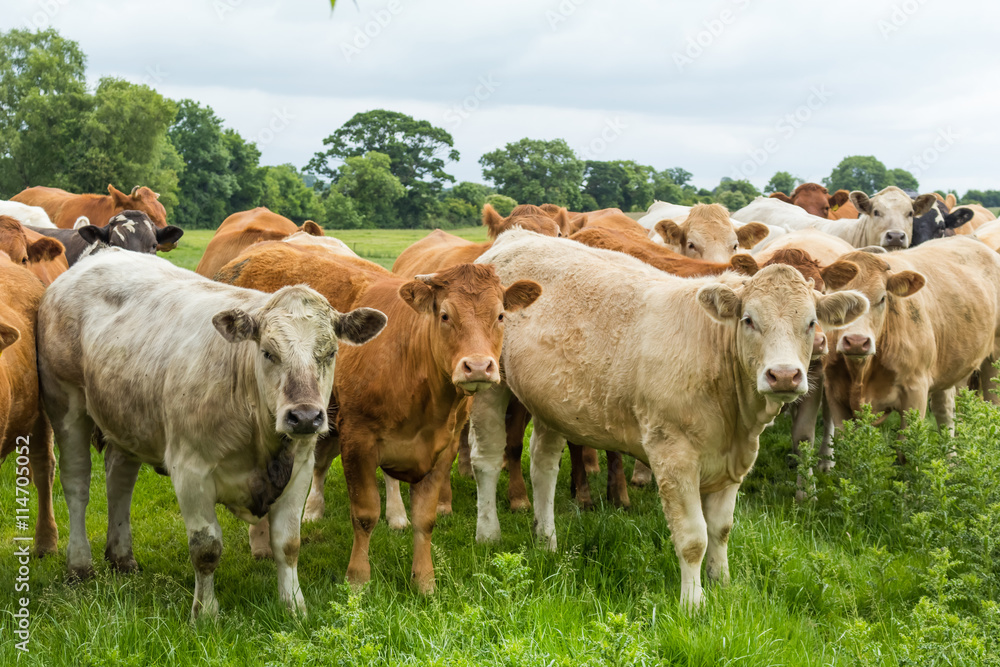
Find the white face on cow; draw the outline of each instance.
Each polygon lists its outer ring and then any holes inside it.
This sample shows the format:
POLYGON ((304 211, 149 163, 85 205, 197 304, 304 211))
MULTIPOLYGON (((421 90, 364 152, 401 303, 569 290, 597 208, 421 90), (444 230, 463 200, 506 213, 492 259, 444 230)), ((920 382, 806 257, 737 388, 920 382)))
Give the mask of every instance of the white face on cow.
POLYGON ((685 256, 717 263, 725 263, 742 248, 751 248, 769 234, 767 227, 761 223, 751 222, 737 229, 733 224, 726 209, 719 204, 703 205, 694 206, 685 221, 679 224, 671 220, 660 220, 654 227, 671 250, 685 256))
POLYGON ((259 395, 274 416, 276 432, 293 437, 309 437, 328 431, 327 407, 333 386, 335 362, 339 340, 359 345, 375 337, 385 326, 386 316, 377 310, 362 308, 343 314, 336 312, 321 295, 301 285, 280 289, 264 307, 250 313, 236 308, 218 313, 213 319, 213 323, 222 336, 234 343, 253 341, 256 345, 254 366, 259 395))
POLYGON ((935 201, 934 195, 920 195, 914 200, 900 189, 891 185, 870 198, 862 191, 853 191, 850 196, 851 201, 859 211, 859 224, 863 226, 864 235, 859 246, 877 245, 889 249, 903 249, 910 246, 913 240, 913 219, 922 215, 928 211, 935 201))
POLYGON ((808 391, 807 370, 813 351, 817 324, 825 327, 842 326, 863 314, 868 309, 868 301, 856 292, 842 292, 835 295, 822 295, 793 268, 781 263, 764 268, 740 287, 734 289, 722 283, 709 284, 699 290, 698 301, 713 319, 736 328, 736 355, 745 375, 754 379, 756 391, 769 399, 781 402, 791 402, 808 391))

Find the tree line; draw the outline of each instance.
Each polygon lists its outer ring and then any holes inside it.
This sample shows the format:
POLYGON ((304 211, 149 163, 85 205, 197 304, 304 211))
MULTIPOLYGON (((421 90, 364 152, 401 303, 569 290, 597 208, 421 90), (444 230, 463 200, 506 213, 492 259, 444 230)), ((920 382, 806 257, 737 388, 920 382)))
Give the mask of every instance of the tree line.
MULTIPOLYGON (((109 182, 127 191, 135 185, 147 185, 158 192, 173 224, 189 228, 215 228, 231 213, 263 205, 299 223, 310 218, 328 228, 413 228, 454 227, 479 224, 481 208, 489 201, 504 216, 519 203, 554 203, 576 211, 609 208, 643 212, 655 199, 684 204, 718 202, 735 211, 762 193, 749 181, 724 178, 712 190, 691 185, 692 174, 681 167, 659 169, 629 160, 583 160, 562 139, 544 140, 525 138, 483 155, 479 160, 486 184, 457 181, 445 168, 460 157, 451 134, 427 121, 382 108, 357 114, 323 141, 323 146, 301 170, 292 164, 260 165, 260 148, 223 123, 210 107, 189 99, 170 101, 149 85, 105 77, 89 92, 85 80, 86 58, 77 44, 51 29, 35 32, 15 30, 0 34, 0 199, 7 199, 28 186, 46 185, 78 192, 104 192, 109 182)), ((849 156, 822 181, 831 191, 843 189, 875 192, 891 184, 916 191, 918 180, 904 169, 889 169, 873 156, 849 156)), ((764 193, 791 192, 802 180, 779 170, 764 188, 764 193)), ((1000 190, 970 190, 959 201, 1000 207, 1000 190)))

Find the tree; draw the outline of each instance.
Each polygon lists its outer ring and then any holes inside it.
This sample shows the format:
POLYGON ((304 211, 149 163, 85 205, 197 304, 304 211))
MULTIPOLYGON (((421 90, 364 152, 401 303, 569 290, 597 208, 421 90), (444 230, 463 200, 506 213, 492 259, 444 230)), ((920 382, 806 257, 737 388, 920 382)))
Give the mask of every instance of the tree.
POLYGON ((488 186, 467 181, 463 181, 450 190, 449 196, 459 199, 468 203, 478 210, 481 210, 486 201, 486 197, 491 194, 491 190, 488 186))
POLYGON ((189 99, 179 102, 177 117, 168 134, 172 143, 183 159, 185 168, 179 179, 180 203, 174 215, 175 224, 187 227, 217 227, 232 211, 230 204, 233 195, 237 190, 237 177, 229 169, 233 157, 229 149, 229 143, 222 129, 222 122, 209 107, 201 105, 189 99))
POLYGON ((283 164, 278 166, 270 166, 262 168, 264 172, 264 189, 261 205, 300 224, 306 220, 324 217, 325 207, 316 194, 315 190, 306 186, 296 168, 290 164, 283 164))
MULTIPOLYGON (((227 171, 235 178, 235 189, 230 197, 227 215, 236 212, 251 209, 259 205, 263 198, 265 185, 265 170, 259 166, 261 153, 255 143, 245 141, 239 133, 231 129, 226 129, 222 135, 230 157, 227 171)), ((303 181, 307 187, 312 188, 312 184, 303 177, 303 181)))
POLYGON ((479 161, 483 168, 484 177, 495 184, 497 191, 522 203, 539 205, 550 203, 578 210, 582 202, 581 193, 585 163, 578 158, 565 140, 559 139, 549 141, 524 138, 516 143, 508 143, 504 149, 498 149, 482 156, 479 161))
POLYGON ((969 190, 960 200, 961 204, 977 203, 986 207, 1000 207, 1000 191, 996 190, 969 190))
POLYGON ((27 187, 35 185, 70 187, 65 175, 70 166, 69 159, 78 151, 74 146, 80 139, 82 125, 93 105, 93 98, 86 93, 85 56, 75 42, 63 38, 53 29, 33 33, 25 30, 13 30, 0 34, 0 198, 6 199, 27 187))
POLYGON ((901 189, 906 190, 917 191, 920 186, 915 176, 907 170, 900 168, 896 168, 887 171, 887 185, 893 185, 901 189))
POLYGON ((357 211, 352 199, 333 189, 324 201, 324 213, 322 225, 330 229, 355 229, 363 227, 365 222, 357 211))
POLYGON ((833 171, 829 177, 823 179, 823 183, 831 193, 842 188, 849 191, 858 190, 871 194, 881 190, 889 184, 888 174, 884 164, 873 156, 850 156, 843 159, 833 171))
POLYGON ((436 127, 427 121, 416 120, 408 115, 388 110, 374 110, 357 114, 323 142, 327 149, 315 154, 305 170, 335 181, 340 177, 339 164, 352 157, 361 157, 373 151, 389 156, 391 172, 405 188, 405 198, 397 199, 397 218, 402 226, 413 228, 421 225, 435 208, 437 198, 443 189, 445 182, 454 182, 455 178, 443 170, 447 161, 459 160, 459 153, 454 148, 453 138, 446 130, 436 127))
POLYGON ((683 187, 688 184, 693 176, 693 174, 679 167, 665 169, 663 173, 669 177, 673 183, 681 187, 683 187))
POLYGON ((351 199, 354 208, 361 218, 363 228, 397 228, 403 226, 396 214, 396 202, 406 196, 406 191, 399 178, 391 172, 391 162, 389 156, 372 150, 361 157, 348 157, 338 170, 337 177, 330 190, 351 199))
POLYGON ((640 165, 633 161, 620 161, 590 161, 586 163, 584 194, 592 196, 597 208, 617 207, 624 211, 645 210, 652 202, 655 190, 650 178, 654 171, 651 167, 640 165))
POLYGON ((518 202, 512 198, 501 194, 491 194, 486 199, 485 203, 490 205, 502 216, 507 217, 518 204, 518 202))
POLYGON ((659 172, 654 172, 651 176, 653 188, 653 195, 655 200, 664 201, 672 203, 680 204, 684 203, 685 195, 682 186, 674 181, 671 173, 673 169, 667 169, 659 172))
POLYGON ((772 177, 762 192, 766 194, 777 192, 781 192, 790 196, 798 185, 802 183, 802 180, 795 177, 786 171, 778 171, 772 177))

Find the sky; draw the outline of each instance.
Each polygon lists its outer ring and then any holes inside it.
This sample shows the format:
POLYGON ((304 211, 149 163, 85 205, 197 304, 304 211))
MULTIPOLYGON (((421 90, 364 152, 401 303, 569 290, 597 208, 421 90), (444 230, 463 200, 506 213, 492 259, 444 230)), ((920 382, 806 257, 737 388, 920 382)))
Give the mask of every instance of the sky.
POLYGON ((53 27, 79 43, 88 58, 88 81, 110 76, 146 83, 172 99, 191 98, 211 106, 226 124, 260 146, 263 163, 304 166, 331 133, 358 112, 384 107, 427 120, 451 132, 462 158, 446 168, 459 180, 483 181, 479 156, 521 138, 564 139, 584 159, 629 159, 661 169, 680 166, 694 174, 694 185, 711 188, 723 177, 746 178, 760 188, 780 169, 808 181, 820 181, 847 154, 875 155, 890 168, 903 167, 916 174, 922 189, 1000 189, 1000 48, 996 39, 1000 3, 928 0, 858 1, 776 0, 668 1, 638 0, 340 0, 332 13, 327 0, 3 0, 0 29, 53 27))

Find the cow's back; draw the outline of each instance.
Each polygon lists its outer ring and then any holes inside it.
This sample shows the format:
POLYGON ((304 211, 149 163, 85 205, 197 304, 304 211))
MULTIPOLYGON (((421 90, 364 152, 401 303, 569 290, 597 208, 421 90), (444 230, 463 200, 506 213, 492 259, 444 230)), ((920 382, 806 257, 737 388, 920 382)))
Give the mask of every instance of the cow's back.
POLYGON ((460 264, 473 262, 491 246, 491 242, 475 243, 438 229, 433 231, 427 236, 408 247, 397 258, 392 268, 393 272, 401 276, 411 278, 417 275, 434 273, 460 264))
POLYGON ((196 273, 208 278, 213 278, 220 269, 248 247, 256 243, 266 241, 279 241, 299 231, 298 227, 289 219, 274 213, 265 207, 259 207, 254 209, 235 213, 226 218, 216 231, 209 243, 196 269, 196 273))

